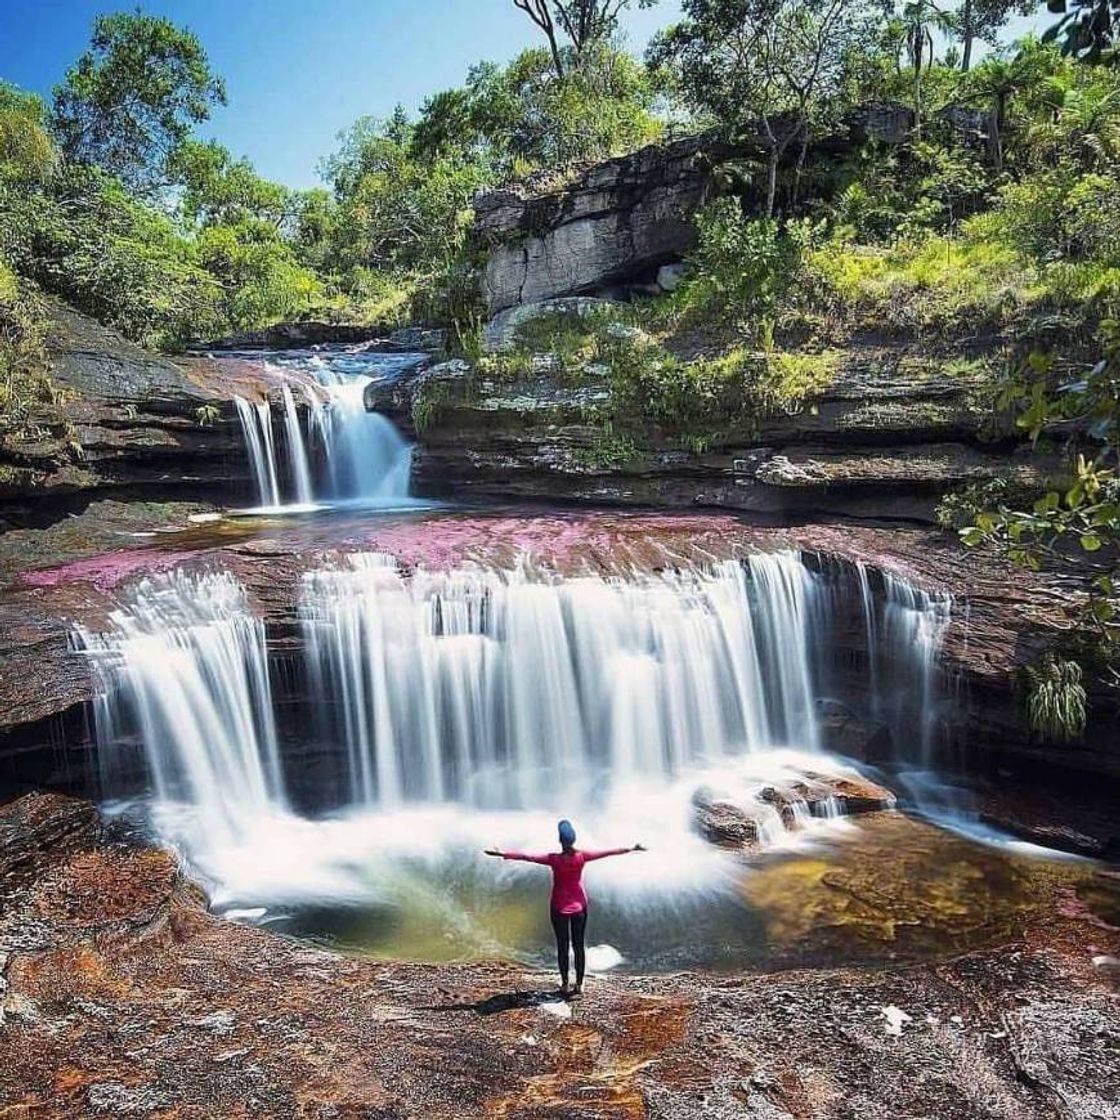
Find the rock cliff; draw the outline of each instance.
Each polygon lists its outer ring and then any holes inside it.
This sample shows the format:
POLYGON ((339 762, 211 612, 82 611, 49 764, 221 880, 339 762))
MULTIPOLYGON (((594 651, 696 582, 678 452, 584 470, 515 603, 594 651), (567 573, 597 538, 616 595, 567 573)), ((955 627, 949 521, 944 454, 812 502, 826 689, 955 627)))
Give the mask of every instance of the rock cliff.
MULTIPOLYGON (((716 192, 716 171, 731 161, 760 156, 765 149, 760 135, 744 134, 733 141, 711 132, 645 148, 632 154, 558 175, 551 173, 482 194, 475 199, 476 222, 473 237, 487 258, 482 280, 482 296, 491 315, 518 304, 597 291, 619 284, 655 284, 660 265, 678 260, 694 247, 696 234, 691 215, 716 192)), ((913 111, 894 105, 875 105, 853 112, 832 135, 813 143, 808 159, 836 160, 850 154, 869 141, 899 144, 913 127, 913 111)), ((946 123, 969 141, 982 140, 986 124, 983 114, 957 112, 946 123)))

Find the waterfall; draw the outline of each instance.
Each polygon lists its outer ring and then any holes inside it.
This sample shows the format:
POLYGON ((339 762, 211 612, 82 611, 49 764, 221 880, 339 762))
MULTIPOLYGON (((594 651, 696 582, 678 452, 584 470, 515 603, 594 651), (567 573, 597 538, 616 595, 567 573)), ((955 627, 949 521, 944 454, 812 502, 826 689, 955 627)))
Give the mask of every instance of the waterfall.
POLYGON ((94 714, 100 751, 108 756, 130 739, 139 736, 157 797, 164 803, 186 803, 199 809, 206 831, 226 840, 236 837, 246 821, 283 805, 285 798, 274 720, 263 623, 249 612, 242 587, 228 573, 192 577, 179 572, 142 581, 128 602, 110 616, 112 630, 106 634, 78 633, 78 645, 90 654, 102 687, 94 714))
MULTIPOLYGON (((341 806, 382 810, 435 804, 500 811, 598 805, 621 789, 640 788, 782 748, 820 751, 817 705, 823 683, 812 644, 828 638, 839 601, 825 592, 828 576, 810 570, 794 551, 696 567, 611 577, 564 577, 523 564, 510 570, 470 564, 448 571, 404 571, 390 555, 359 554, 303 575, 298 604, 310 712, 319 722, 316 748, 342 778, 341 806)), ((107 757, 140 739, 159 801, 197 806, 208 830, 234 838, 245 822, 284 808, 286 783, 277 745, 264 626, 249 610, 244 592, 232 576, 175 574, 143 581, 113 617, 109 633, 78 638, 95 662, 102 688, 96 712, 100 752, 107 757)), ((868 630, 880 636, 876 700, 897 737, 929 761, 938 730, 938 653, 950 615, 951 601, 886 576, 884 600, 860 604, 868 630)), ((871 594, 866 577, 857 580, 861 596, 871 594)))
POLYGON ((385 805, 450 798, 496 809, 584 798, 604 782, 671 774, 726 757, 776 745, 817 746, 804 610, 810 576, 792 552, 697 570, 619 580, 588 577, 568 580, 475 568, 405 577, 389 556, 352 556, 344 566, 306 575, 300 609, 313 688, 324 710, 336 713, 329 733, 346 745, 354 800, 385 805))
POLYGON ((773 554, 755 554, 749 560, 751 576, 759 590, 755 600, 766 663, 775 668, 766 678, 777 732, 786 742, 798 742, 812 749, 819 748, 819 735, 815 713, 815 698, 810 668, 808 623, 811 599, 815 591, 814 584, 796 552, 784 552, 773 554))
POLYGON ((326 392, 326 400, 311 410, 310 419, 313 439, 321 447, 328 474, 327 497, 346 500, 407 499, 411 464, 411 448, 390 421, 380 414, 367 411, 365 405, 365 389, 373 381, 371 377, 338 372, 325 362, 314 366, 315 376, 326 392))
POLYGON ((290 387, 286 383, 281 390, 284 403, 286 431, 297 503, 304 505, 312 504, 314 500, 309 462, 298 414, 290 387))
POLYGON ((255 406, 240 396, 235 396, 234 400, 239 417, 258 491, 259 503, 262 507, 272 508, 280 505, 280 494, 273 436, 271 411, 266 401, 255 406))
MULTIPOLYGON (((351 501, 396 507, 408 502, 412 448, 385 416, 367 411, 364 398, 367 387, 378 380, 394 380, 418 362, 423 354, 385 355, 374 352, 327 351, 317 352, 268 353, 263 372, 278 381, 282 398, 289 487, 280 485, 285 472, 280 469, 270 406, 267 400, 254 405, 238 396, 235 401, 262 509, 282 508, 288 500, 301 507, 321 501, 351 501), (290 383, 293 373, 318 386, 314 392, 307 392, 307 424, 304 430, 290 383)), ((261 354, 252 358, 259 365, 261 354)))
POLYGON ((897 752, 910 761, 920 763, 927 769, 932 765, 941 716, 938 694, 938 658, 952 615, 952 597, 922 590, 889 573, 883 573, 885 596, 883 601, 879 641, 870 647, 881 651, 881 669, 877 667, 875 702, 877 711, 891 726, 896 747, 914 743, 914 748, 897 752))

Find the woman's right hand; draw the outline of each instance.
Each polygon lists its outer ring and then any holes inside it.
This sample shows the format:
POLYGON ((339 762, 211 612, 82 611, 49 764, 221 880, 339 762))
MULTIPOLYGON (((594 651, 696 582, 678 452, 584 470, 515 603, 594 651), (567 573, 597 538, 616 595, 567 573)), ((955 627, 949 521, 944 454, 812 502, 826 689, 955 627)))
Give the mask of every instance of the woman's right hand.
POLYGON ((644 845, 639 842, 633 846, 632 851, 637 852, 644 852, 648 850, 644 845))
POLYGON ((485 855, 493 857, 502 857, 504 853, 499 849, 494 848, 490 849, 486 849, 484 852, 485 855))

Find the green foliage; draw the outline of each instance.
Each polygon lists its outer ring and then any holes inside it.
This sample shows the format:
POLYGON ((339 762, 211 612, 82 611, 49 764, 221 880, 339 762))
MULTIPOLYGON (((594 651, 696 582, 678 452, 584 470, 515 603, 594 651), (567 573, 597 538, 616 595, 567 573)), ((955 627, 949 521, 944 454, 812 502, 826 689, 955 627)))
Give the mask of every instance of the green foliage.
POLYGON ((35 438, 40 434, 37 418, 44 408, 58 403, 62 397, 50 378, 44 342, 46 330, 46 317, 38 295, 26 282, 20 280, 0 259, 0 445, 12 439, 35 438))
POLYGON ((137 12, 102 15, 95 20, 91 45, 67 73, 54 98, 54 124, 65 155, 78 162, 98 166, 141 195, 155 195, 168 184, 168 165, 194 125, 207 119, 214 104, 225 104, 225 84, 212 74, 205 51, 196 37, 165 19, 137 12))
POLYGON ((1083 682, 1083 669, 1076 661, 1050 657, 1027 670, 1030 685, 1027 703, 1028 722, 1033 732, 1047 742, 1072 742, 1083 737, 1087 722, 1087 695, 1083 682))
POLYGON ((1009 375, 999 403, 1015 413, 1018 426, 1036 442, 1044 436, 1065 435, 1073 461, 1069 487, 1040 496, 1029 509, 1002 503, 977 515, 974 524, 962 528, 960 536, 967 546, 987 545, 1003 551, 1013 562, 1034 570, 1046 565, 1069 570, 1087 584, 1079 615, 1086 632, 1095 635, 1098 651, 1116 684, 1120 685, 1120 670, 1116 666, 1120 645, 1120 567, 1120 401, 1120 324, 1104 323, 1101 361, 1075 380, 1057 376, 1053 357, 1039 354, 1009 375))
POLYGON ((42 100, 0 80, 0 182, 21 185, 29 188, 46 180, 57 165, 57 153, 46 126, 46 115, 42 100))
POLYGON ((729 318, 741 329, 758 340, 794 290, 806 280, 803 265, 804 256, 812 238, 812 230, 804 223, 791 223, 784 228, 773 220, 748 218, 733 198, 719 199, 695 217, 700 241, 690 260, 694 269, 681 297, 685 320, 729 318))

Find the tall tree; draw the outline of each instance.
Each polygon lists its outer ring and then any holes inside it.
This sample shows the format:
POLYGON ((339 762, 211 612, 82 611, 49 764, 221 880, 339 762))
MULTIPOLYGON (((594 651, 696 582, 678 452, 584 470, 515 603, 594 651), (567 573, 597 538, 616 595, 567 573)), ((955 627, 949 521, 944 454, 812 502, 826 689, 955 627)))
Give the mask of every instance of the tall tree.
POLYGON ((226 103, 225 86, 212 72, 204 49, 194 34, 166 20, 136 12, 99 16, 94 23, 92 42, 54 92, 54 126, 65 154, 78 162, 100 166, 126 183, 134 192, 151 197, 166 186, 168 165, 178 147, 187 139, 194 125, 208 119, 213 106, 226 103))
MULTIPOLYGON (((617 29, 622 12, 631 6, 635 0, 513 0, 515 7, 526 13, 547 38, 558 78, 565 75, 565 65, 560 44, 560 34, 569 40, 572 52, 578 62, 588 48, 608 40, 617 29)), ((659 0, 636 0, 638 8, 653 7, 659 0)))
POLYGON ((975 45, 978 40, 994 44, 998 34, 1013 14, 1028 14, 1037 8, 1037 0, 964 0, 955 16, 962 49, 961 60, 961 70, 967 72, 971 69, 975 45))
POLYGON ((932 0, 904 0, 901 6, 899 17, 904 28, 906 51, 911 69, 916 138, 921 139, 924 109, 923 86, 923 76, 926 69, 933 64, 935 49, 935 34, 951 32, 953 25, 953 17, 944 11, 932 0))

